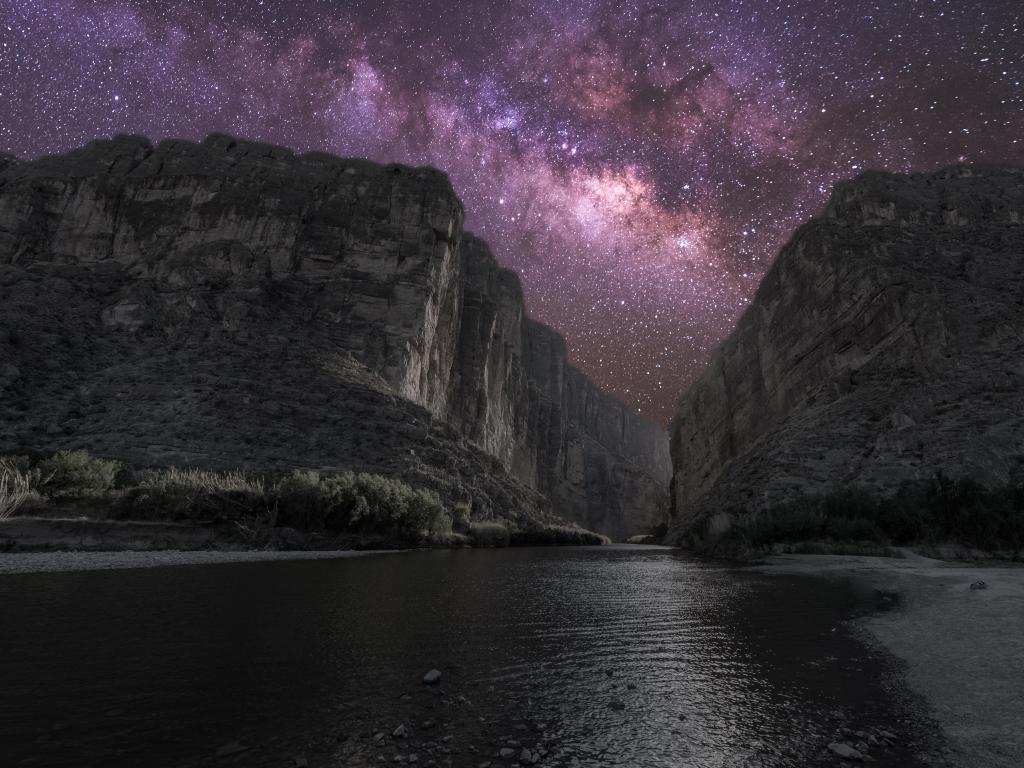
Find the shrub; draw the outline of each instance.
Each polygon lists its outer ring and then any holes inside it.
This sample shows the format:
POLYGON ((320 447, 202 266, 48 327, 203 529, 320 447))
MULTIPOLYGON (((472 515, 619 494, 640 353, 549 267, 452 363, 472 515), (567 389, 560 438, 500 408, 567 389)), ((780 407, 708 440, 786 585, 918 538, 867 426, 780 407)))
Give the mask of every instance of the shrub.
POLYGON ((451 533, 451 518, 438 495, 432 491, 412 488, 398 479, 364 473, 356 475, 350 472, 325 477, 315 472, 296 471, 278 484, 275 490, 281 524, 304 528, 390 535, 406 541, 419 542, 435 540, 451 533))
POLYGON ((607 537, 573 525, 537 525, 518 530, 512 533, 510 542, 511 546, 582 546, 603 545, 611 542, 607 537))
POLYGON ((77 451, 60 451, 39 463, 40 482, 47 495, 56 497, 65 496, 84 496, 100 494, 113 488, 115 477, 122 468, 121 462, 91 457, 85 450, 77 451))

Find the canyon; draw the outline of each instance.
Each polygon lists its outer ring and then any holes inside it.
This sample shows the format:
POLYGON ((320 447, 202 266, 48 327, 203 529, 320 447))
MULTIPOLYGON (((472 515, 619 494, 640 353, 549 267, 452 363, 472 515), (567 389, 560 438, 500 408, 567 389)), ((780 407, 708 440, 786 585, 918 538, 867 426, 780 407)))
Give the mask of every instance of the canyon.
POLYGON ((124 136, 91 143, 69 154, 28 161, 0 157, 0 453, 83 449, 139 467, 186 465, 217 469, 363 471, 390 475, 472 508, 473 517, 521 523, 559 517, 617 538, 648 532, 665 522, 670 462, 665 432, 598 388, 570 363, 565 341, 553 330, 527 317, 519 278, 499 265, 486 244, 463 230, 464 208, 443 172, 312 153, 298 156, 286 149, 211 134, 203 143, 124 136))
POLYGON ((881 498, 906 484, 936 478, 968 478, 986 487, 1004 487, 1024 481, 1024 168, 957 166, 936 172, 910 175, 871 171, 837 185, 823 213, 798 229, 767 273, 751 303, 700 379, 682 396, 670 431, 673 461, 671 541, 720 537, 741 517, 797 499, 852 487, 881 498))

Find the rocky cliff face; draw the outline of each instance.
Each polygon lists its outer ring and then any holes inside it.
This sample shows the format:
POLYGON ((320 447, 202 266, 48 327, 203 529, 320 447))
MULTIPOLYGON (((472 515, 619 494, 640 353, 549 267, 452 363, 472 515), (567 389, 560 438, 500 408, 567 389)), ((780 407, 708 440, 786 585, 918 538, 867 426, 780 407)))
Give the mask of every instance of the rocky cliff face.
POLYGON ((713 535, 728 526, 731 516, 810 493, 853 484, 885 496, 905 481, 929 478, 939 471, 951 477, 969 476, 995 486, 1024 477, 1024 169, 955 167, 935 174, 907 176, 871 172, 837 186, 823 215, 799 229, 763 280, 753 302, 700 379, 682 398, 671 431, 674 536, 704 520, 713 535))
POLYGON ((564 343, 556 334, 525 317, 518 278, 498 266, 485 245, 462 231, 463 208, 444 175, 432 169, 387 166, 317 154, 296 157, 286 150, 213 135, 203 144, 121 137, 62 156, 22 163, 0 158, 0 451, 83 448, 145 464, 184 463, 214 466, 351 468, 391 473, 473 503, 479 513, 530 517, 552 512, 616 536, 638 532, 662 521, 669 468, 666 435, 600 392, 567 362, 564 343))

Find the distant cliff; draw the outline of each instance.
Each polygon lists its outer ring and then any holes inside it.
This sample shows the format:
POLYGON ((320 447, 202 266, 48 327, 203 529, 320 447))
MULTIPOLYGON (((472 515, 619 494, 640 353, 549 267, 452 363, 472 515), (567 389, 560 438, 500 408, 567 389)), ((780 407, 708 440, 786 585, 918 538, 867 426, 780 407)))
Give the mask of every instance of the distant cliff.
POLYGON ((800 228, 764 278, 754 300, 701 377, 682 397, 671 430, 673 533, 677 540, 698 522, 713 535, 726 530, 736 516, 805 495, 853 485, 881 496, 894 492, 903 482, 927 479, 939 472, 950 478, 969 477, 991 487, 1024 480, 1024 169, 955 167, 934 174, 909 176, 871 172, 837 186, 823 215, 800 228))
POLYGON ((92 143, 75 153, 28 162, 0 157, 0 452, 81 448, 143 464, 193 464, 216 467, 357 469, 394 474, 473 504, 478 513, 526 518, 552 513, 617 537, 639 532, 664 521, 670 467, 665 433, 601 392, 568 363, 563 339, 526 317, 517 276, 498 267, 486 245, 462 231, 463 209, 444 174, 432 169, 389 166, 319 154, 304 155, 217 135, 200 144, 126 137, 92 143))

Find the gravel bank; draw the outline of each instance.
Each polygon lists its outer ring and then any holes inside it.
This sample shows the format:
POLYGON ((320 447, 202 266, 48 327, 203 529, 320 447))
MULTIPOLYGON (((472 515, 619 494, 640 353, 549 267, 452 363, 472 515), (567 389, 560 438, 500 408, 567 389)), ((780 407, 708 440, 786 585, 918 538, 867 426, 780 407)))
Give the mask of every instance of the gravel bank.
POLYGON ((332 559, 348 558, 374 554, 394 553, 399 550, 283 551, 188 551, 162 550, 156 551, 83 552, 60 551, 56 552, 0 553, 0 575, 17 573, 78 571, 247 562, 289 560, 332 559))
POLYGON ((817 574, 837 578, 856 578, 876 589, 899 594, 895 609, 864 619, 864 626, 892 653, 906 662, 908 686, 927 700, 949 740, 955 762, 963 768, 1020 768, 1024 763, 1024 567, 951 563, 910 555, 904 559, 851 556, 793 555, 769 558, 767 564, 754 567, 766 573, 817 574), (987 588, 971 590, 971 583, 984 581, 987 588))

